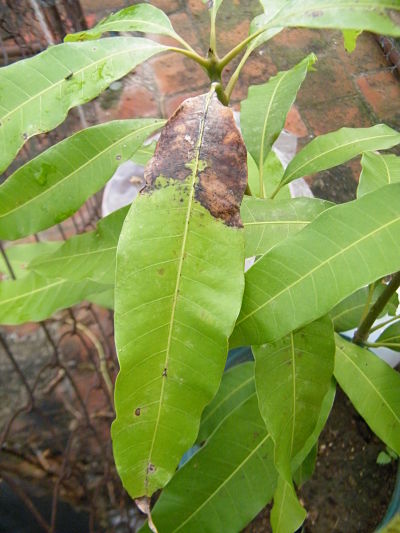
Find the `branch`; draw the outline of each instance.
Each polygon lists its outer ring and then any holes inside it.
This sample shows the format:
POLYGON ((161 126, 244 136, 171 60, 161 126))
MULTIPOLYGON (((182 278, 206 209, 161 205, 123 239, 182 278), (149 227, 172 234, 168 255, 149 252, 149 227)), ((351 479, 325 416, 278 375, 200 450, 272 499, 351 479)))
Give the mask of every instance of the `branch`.
POLYGON ((361 322, 353 337, 352 342, 359 345, 363 345, 367 338, 370 330, 373 324, 392 296, 400 286, 400 271, 393 275, 391 280, 385 288, 383 292, 372 306, 365 317, 361 322))

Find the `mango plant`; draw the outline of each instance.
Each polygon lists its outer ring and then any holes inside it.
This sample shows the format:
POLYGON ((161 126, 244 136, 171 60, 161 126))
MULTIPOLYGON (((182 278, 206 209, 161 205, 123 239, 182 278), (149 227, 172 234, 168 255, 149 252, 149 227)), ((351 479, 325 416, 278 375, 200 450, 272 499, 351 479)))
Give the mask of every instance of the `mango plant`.
POLYGON ((239 532, 272 499, 271 525, 275 533, 292 533, 302 525, 307 513, 296 496, 296 488, 312 475, 318 440, 334 401, 338 382, 369 426, 395 453, 400 454, 400 376, 369 349, 377 345, 400 349, 400 321, 396 291, 400 283, 400 158, 380 152, 400 144, 400 133, 382 124, 367 128, 343 128, 311 140, 284 169, 272 149, 304 79, 317 60, 313 54, 260 85, 251 86, 241 106, 241 132, 237 127, 228 101, 249 54, 287 27, 342 29, 349 48, 362 30, 400 37, 400 0, 261 0, 260 14, 252 21, 249 36, 221 58, 217 51, 217 14, 223 0, 210 1, 210 44, 207 56, 200 56, 173 28, 166 14, 149 4, 137 4, 114 13, 89 30, 67 36, 64 43, 0 70, 1 169, 5 170, 28 138, 57 127, 71 108, 95 98, 112 83, 152 56, 168 51, 183 54, 199 64, 210 77, 210 92, 186 100, 169 120, 133 119, 99 124, 70 136, 17 169, 0 187, 0 238, 11 241, 42 231, 68 218, 105 185, 121 162, 134 159, 149 136, 161 128, 158 144, 145 170, 146 185, 133 203, 100 220, 97 229, 62 242, 8 245, 7 256, 17 277, 0 283, 0 322, 11 325, 46 319, 56 311, 88 299, 99 299, 115 311, 115 334, 120 370, 115 386, 115 420, 111 428, 115 461, 123 486, 149 517, 142 531, 201 533, 239 532), (362 154, 362 166, 357 199, 341 206, 313 198, 290 198, 289 185, 293 180, 337 166, 362 154), (251 346, 254 359, 225 370, 228 348, 251 346), (144 37, 101 37, 111 31, 166 35, 176 41, 176 46, 162 45, 144 37), (388 327, 374 344, 368 339, 371 332, 382 327, 375 319, 385 314, 388 327), (224 86, 221 76, 224 69, 241 53, 240 62, 224 86), (158 489, 163 489, 152 510, 149 499, 158 489), (244 261, 254 257, 254 265, 244 273, 244 261), (341 333, 356 328, 353 340, 341 333), (29 268, 18 268, 23 257, 29 268), (189 449, 191 458, 182 462, 189 449))

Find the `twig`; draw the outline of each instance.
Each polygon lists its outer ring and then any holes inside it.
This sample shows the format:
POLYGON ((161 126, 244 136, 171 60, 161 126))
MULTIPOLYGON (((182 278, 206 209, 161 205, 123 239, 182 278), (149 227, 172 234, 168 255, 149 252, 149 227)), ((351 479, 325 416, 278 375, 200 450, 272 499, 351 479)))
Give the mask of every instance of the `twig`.
POLYGON ((373 324, 392 296, 400 286, 400 271, 393 275, 391 280, 373 305, 372 305, 364 319, 360 324, 353 337, 352 342, 359 345, 363 345, 367 338, 373 324))

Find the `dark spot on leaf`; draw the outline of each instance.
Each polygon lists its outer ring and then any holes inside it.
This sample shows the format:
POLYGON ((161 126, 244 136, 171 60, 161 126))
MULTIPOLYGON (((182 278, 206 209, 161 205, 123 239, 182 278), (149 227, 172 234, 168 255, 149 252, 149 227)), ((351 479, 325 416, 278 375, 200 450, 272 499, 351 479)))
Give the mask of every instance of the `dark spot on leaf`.
POLYGON ((161 268, 157 270, 158 274, 161 276, 163 276, 165 272, 165 269, 163 268, 161 268))
POLYGON ((311 14, 312 17, 315 18, 323 16, 324 12, 322 11, 313 11, 311 14))
POLYGON ((122 156, 119 154, 117 155, 116 156, 116 160, 121 160, 122 156))
POLYGON ((73 73, 71 72, 70 74, 65 77, 66 82, 67 81, 69 80, 73 77, 73 73))
POLYGON ((167 377, 167 368, 164 368, 162 375, 162 377, 167 377))
MULTIPOLYGON (((178 183, 190 177, 196 171, 195 188, 195 198, 216 218, 222 219, 227 225, 241 227, 240 208, 247 182, 247 153, 243 140, 235 122, 231 109, 222 105, 215 94, 210 98, 208 94, 186 99, 170 119, 162 131, 155 153, 145 169, 146 189, 150 191, 157 187, 157 178, 162 176, 178 183), (185 139, 192 139, 190 144, 185 139)), ((186 182, 182 189, 185 194, 191 194, 186 182)))
POLYGON ((135 416, 140 416, 141 412, 141 408, 137 407, 139 408, 136 408, 134 412, 135 416))
POLYGON ((152 463, 149 463, 147 467, 147 473, 149 473, 150 474, 155 472, 156 468, 152 463))
POLYGON ((25 131, 22 135, 23 139, 26 140, 28 139, 28 135, 25 131))

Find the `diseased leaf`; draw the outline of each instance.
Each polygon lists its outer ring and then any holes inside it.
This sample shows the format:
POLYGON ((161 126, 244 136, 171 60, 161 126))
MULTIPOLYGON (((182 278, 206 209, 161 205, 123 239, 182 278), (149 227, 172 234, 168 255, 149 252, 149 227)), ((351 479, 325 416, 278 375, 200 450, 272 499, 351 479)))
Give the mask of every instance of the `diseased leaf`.
MULTIPOLYGON (((276 485, 276 473, 273 463, 273 445, 258 410, 256 394, 253 394, 248 400, 236 406, 223 422, 216 429, 207 442, 176 474, 162 493, 152 512, 153 520, 161 533, 238 533, 251 521, 271 499, 276 485)), ((139 533, 149 533, 148 526, 144 526, 139 533)))
POLYGON ((255 360, 255 378, 260 410, 269 432, 275 444, 275 460, 278 470, 289 484, 291 481, 291 461, 303 448, 316 427, 322 407, 322 402, 330 387, 334 366, 335 345, 331 320, 325 317, 273 343, 252 347, 255 360))
POLYGON ((263 172, 264 162, 274 143, 283 129, 287 115, 296 97, 298 91, 309 69, 315 62, 317 57, 312 53, 290 70, 279 73, 263 85, 249 86, 248 97, 241 102, 241 127, 247 148, 257 165, 261 173, 263 172))
POLYGON ((400 351, 400 322, 395 322, 389 326, 383 331, 379 337, 376 342, 384 343, 389 344, 391 349, 396 351, 400 351))
POLYGON ((287 481, 283 477, 279 477, 277 487, 274 496, 274 504, 271 511, 271 523, 273 533, 289 533, 296 532, 304 521, 306 516, 306 511, 301 505, 296 495, 293 485, 287 481))
POLYGON ((1 137, 0 158, 0 173, 7 167, 26 140, 35 135, 49 131, 62 122, 71 108, 89 101, 97 96, 115 80, 122 77, 142 62, 156 54, 168 50, 167 47, 143 38, 127 37, 116 37, 94 42, 68 43, 52 46, 45 51, 29 59, 19 61, 11 65, 0 69, 0 132, 1 137))
POLYGON ((18 169, 0 187, 0 238, 13 240, 38 232, 64 220, 73 214, 91 196, 101 189, 120 164, 128 159, 140 148, 147 137, 162 125, 164 121, 149 119, 117 121, 91 127, 79 132, 51 147, 18 169))
POLYGON ((287 167, 281 183, 282 186, 298 178, 337 166, 353 158, 367 150, 377 150, 390 148, 400 143, 400 134, 386 125, 381 124, 368 128, 342 128, 336 131, 317 137, 304 147, 294 158, 287 167))
MULTIPOLYGON (((360 323, 369 295, 369 287, 363 287, 343 300, 333 308, 330 314, 334 325, 335 331, 347 331, 357 327, 360 323)), ((381 316, 386 313, 393 314, 395 313, 399 303, 397 292, 391 298, 387 305, 379 316, 381 316)), ((378 283, 375 288, 371 300, 372 305, 382 293, 385 287, 382 283, 378 283)))
POLYGON ((361 287, 400 269, 400 184, 392 184, 352 202, 330 208, 322 213, 306 227, 269 251, 246 272, 245 279, 246 283, 241 312, 231 339, 231 347, 253 344, 258 345, 278 339, 292 331, 326 314, 338 303, 361 287))
POLYGON ((175 39, 179 40, 179 36, 175 32, 169 19, 163 11, 149 4, 136 4, 111 14, 102 20, 91 29, 76 33, 67 35, 63 41, 67 42, 82 41, 100 38, 105 32, 123 32, 134 31, 146 33, 166 35, 175 39))
MULTIPOLYGON (((8 261, 10 263, 16 278, 19 279, 29 273, 27 269, 29 263, 38 257, 44 257, 48 254, 54 253, 59 247, 63 245, 63 241, 49 241, 47 242, 40 242, 21 244, 9 246, 5 249, 8 261)), ((6 263, 2 255, 0 255, 0 272, 8 278, 11 277, 6 263)))
POLYGON ((247 362, 235 366, 224 373, 220 387, 216 395, 211 402, 205 409, 202 415, 200 427, 197 442, 201 443, 206 440, 209 436, 231 412, 233 408, 240 404, 254 394, 255 390, 254 375, 254 362, 247 362))
POLYGON ((362 169, 357 190, 357 197, 360 197, 388 184, 400 182, 400 157, 391 154, 389 155, 384 155, 377 153, 367 152, 363 154, 361 161, 362 169))
POLYGON ((329 202, 316 199, 306 198, 296 198, 288 200, 268 200, 245 196, 241 208, 241 216, 245 230, 245 256, 249 257, 266 253, 269 249, 278 244, 291 235, 298 232, 322 212, 333 205, 329 202))
POLYGON ((230 109, 222 106, 212 90, 209 94, 186 100, 171 118, 162 132, 154 157, 146 168, 146 188, 133 204, 124 224, 117 251, 115 311, 116 342, 120 365, 115 401, 117 416, 112 428, 115 462, 124 485, 132 497, 148 496, 167 483, 172 476, 183 454, 196 440, 202 411, 216 393, 221 379, 227 353, 227 341, 240 308, 243 287, 244 237, 239 216, 239 208, 247 181, 246 150, 230 109))
POLYGON ((399 0, 386 0, 384 3, 378 0, 330 0, 270 0, 267 13, 259 17, 258 26, 267 28, 276 26, 281 27, 300 27, 360 30, 367 30, 378 34, 400 36, 400 29, 395 12, 400 10, 399 0))
POLYGON ((48 279, 35 273, 30 273, 19 280, 13 281, 2 281, 0 284, 0 324, 16 325, 31 321, 37 322, 46 319, 58 310, 70 307, 86 299, 86 297, 97 291, 99 286, 95 283, 87 280, 82 282, 70 282, 60 278, 48 279))
POLYGON ((128 211, 128 206, 114 212, 99 222, 96 230, 75 236, 68 240, 54 253, 43 258, 38 258, 28 265, 30 269, 48 278, 60 277, 72 281, 81 281, 87 279, 103 284, 114 285, 115 279, 115 260, 118 240, 124 220, 128 211))
POLYGON ((336 333, 335 377, 340 385, 351 401, 356 409, 377 436, 398 454, 400 454, 400 374, 393 369, 385 362, 369 351, 345 340, 336 333))

